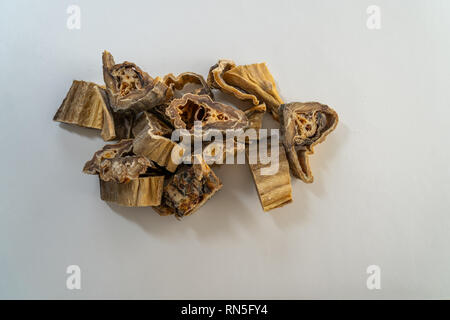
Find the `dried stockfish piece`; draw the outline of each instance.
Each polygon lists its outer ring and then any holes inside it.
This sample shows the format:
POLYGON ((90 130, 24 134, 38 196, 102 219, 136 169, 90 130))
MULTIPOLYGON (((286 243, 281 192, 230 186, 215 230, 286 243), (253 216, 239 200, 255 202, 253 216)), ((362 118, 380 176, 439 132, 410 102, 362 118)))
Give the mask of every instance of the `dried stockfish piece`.
POLYGON ((308 103, 293 102, 295 103, 283 104, 279 110, 282 139, 287 155, 291 169, 296 177, 308 183, 313 182, 313 176, 310 168, 308 155, 315 153, 313 147, 324 140, 329 133, 334 130, 338 122, 338 115, 332 108, 317 102, 306 102, 308 103))
POLYGON ((251 107, 244 111, 246 115, 249 122, 249 128, 253 128, 253 129, 257 130, 261 129, 263 117, 266 111, 266 106, 264 103, 253 107, 251 107))
POLYGON ((168 87, 158 78, 154 79, 132 62, 126 62, 119 64, 115 64, 113 56, 108 51, 104 51, 102 56, 103 64, 103 71, 104 79, 111 106, 114 111, 131 111, 138 112, 150 110, 154 107, 163 103, 169 98, 166 96, 168 87))
POLYGON ((136 179, 141 175, 147 172, 147 168, 151 167, 151 162, 144 157, 136 156, 125 156, 125 157, 113 159, 106 159, 101 162, 99 170, 99 176, 101 180, 108 181, 112 181, 116 182, 121 183, 127 182, 131 180, 136 179))
POLYGON ((105 89, 97 84, 89 82, 75 80, 61 106, 55 115, 53 120, 61 122, 68 123, 90 128, 101 129, 101 137, 106 141, 125 138, 129 138, 130 120, 130 115, 126 114, 114 114, 109 105, 109 100, 105 89))
POLYGON ((133 138, 132 128, 135 121, 135 114, 132 112, 113 112, 112 117, 114 125, 114 137, 109 140, 116 140, 129 139, 133 138))
POLYGON ((121 140, 120 142, 113 144, 109 144, 105 145, 102 149, 96 152, 91 160, 87 162, 83 170, 85 173, 92 174, 97 174, 101 163, 105 159, 109 159, 122 157, 123 155, 130 154, 132 150, 132 146, 133 140, 129 139, 130 140, 121 140))
POLYGON ((150 130, 153 134, 168 137, 172 134, 172 129, 164 122, 158 118, 155 114, 148 112, 143 111, 138 117, 132 129, 133 135, 135 138, 139 133, 144 130, 150 130))
POLYGON ((210 68, 207 80, 208 85, 213 88, 219 89, 222 91, 233 95, 240 100, 251 100, 255 106, 259 104, 257 97, 244 91, 241 89, 233 86, 226 82, 223 78, 223 74, 236 66, 234 62, 230 60, 223 59, 218 61, 218 63, 214 65, 210 68))
POLYGON ((201 75, 196 73, 190 72, 185 72, 180 74, 176 77, 170 73, 164 77, 163 82, 172 90, 176 89, 177 90, 182 90, 186 84, 192 83, 193 84, 197 84, 202 87, 195 89, 192 93, 200 95, 202 94, 206 94, 213 98, 215 98, 210 88, 207 83, 201 75))
POLYGON ((167 108, 169 105, 169 103, 167 103, 157 106, 150 111, 152 114, 156 115, 156 117, 162 121, 168 126, 173 129, 173 127, 169 118, 166 114, 165 112, 167 108))
POLYGON ((191 214, 200 207, 218 191, 222 186, 221 182, 204 160, 199 158, 200 163, 195 163, 191 165, 184 164, 178 168, 177 172, 170 178, 164 188, 163 195, 160 206, 152 207, 161 215, 169 215, 173 214, 178 218, 191 214))
POLYGON ((259 64, 243 65, 234 67, 223 73, 222 78, 228 84, 238 88, 257 97, 258 103, 252 102, 256 105, 261 101, 265 103, 274 118, 278 121, 278 111, 279 107, 283 102, 277 91, 275 82, 265 63, 257 63, 259 64))
POLYGON ((173 141, 163 136, 154 133, 153 128, 146 129, 148 130, 143 130, 137 135, 133 141, 133 152, 138 155, 143 156, 163 167, 170 172, 174 172, 179 164, 184 153, 184 149, 173 141))
MULTIPOLYGON (((291 202, 292 202, 292 189, 289 168, 289 164, 286 158, 285 150, 282 145, 278 145, 278 148, 279 157, 273 161, 278 161, 278 171, 273 174, 263 174, 262 169, 269 169, 270 165, 274 167, 275 163, 270 163, 264 164, 258 156, 257 163, 253 164, 249 163, 249 167, 257 190, 261 205, 264 211, 268 211, 272 209, 280 207, 291 202)), ((267 154, 270 159, 271 157, 272 149, 269 145, 267 149, 267 154)), ((247 147, 247 158, 249 157, 247 147)), ((272 146, 276 148, 277 146, 272 146)))
POLYGON ((114 113, 109 104, 109 99, 105 89, 94 83, 75 80, 62 104, 56 113, 53 120, 61 122, 68 123, 90 128, 101 129, 101 137, 106 141, 131 138, 131 129, 134 118, 134 113, 128 112, 114 113))
POLYGON ((54 116, 53 120, 56 121, 65 123, 78 125, 84 127, 99 129, 103 129, 104 117, 104 112, 107 108, 107 103, 101 93, 103 89, 95 83, 82 81, 74 80, 70 89, 58 110, 54 116))
POLYGON ((89 174, 98 174, 100 178, 105 181, 113 181, 119 183, 123 183, 138 178, 141 174, 145 174, 148 168, 155 168, 153 164, 146 158, 142 156, 136 156, 132 154, 133 140, 123 140, 118 143, 106 145, 100 150, 96 152, 91 160, 86 163, 83 169, 83 172, 89 174))
POLYGON ((275 82, 265 63, 261 63, 248 65, 236 66, 234 62, 230 60, 220 60, 217 64, 211 67, 208 76, 207 81, 210 86, 221 90, 232 95, 241 100, 251 100, 254 105, 265 103, 271 112, 273 117, 278 121, 278 108, 283 102, 277 91, 275 82))
MULTIPOLYGON (((101 131, 101 137, 102 137, 104 141, 109 141, 113 140, 117 138, 117 132, 121 132, 120 128, 119 127, 117 131, 116 128, 117 124, 118 126, 118 122, 114 120, 115 116, 112 111, 109 105, 107 105, 106 108, 103 113, 103 125, 101 131)), ((105 90, 102 91, 102 96, 104 97, 106 101, 108 100, 107 95, 105 90)))
POLYGON ((131 180, 125 183, 118 183, 114 181, 105 181, 99 178, 100 184, 100 194, 102 200, 115 203, 123 206, 132 207, 157 206, 161 204, 162 193, 164 185, 164 176, 150 176, 146 177, 141 177, 134 180, 131 180))
POLYGON ((201 121, 203 130, 211 129, 215 129, 223 131, 229 129, 245 129, 248 125, 248 121, 243 111, 237 109, 231 106, 214 101, 207 95, 197 95, 189 93, 185 93, 182 98, 172 100, 170 104, 166 109, 165 112, 175 129, 182 129, 193 130, 194 125, 194 121, 201 121))
MULTIPOLYGON (((133 137, 132 132, 132 127, 134 123, 135 114, 131 112, 113 112, 110 106, 108 104, 103 115, 103 127, 101 133, 102 138, 106 141, 128 139, 133 137)), ((105 99, 105 101, 109 101, 105 90, 102 90, 101 92, 105 99)))

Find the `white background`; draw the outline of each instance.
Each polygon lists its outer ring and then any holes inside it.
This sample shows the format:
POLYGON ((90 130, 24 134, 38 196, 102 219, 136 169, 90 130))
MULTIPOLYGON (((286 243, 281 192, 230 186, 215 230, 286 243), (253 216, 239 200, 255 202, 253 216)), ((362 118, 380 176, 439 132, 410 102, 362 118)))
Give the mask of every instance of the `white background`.
POLYGON ((2 1, 0 5, 1 70, 0 75, 1 116, 0 201, 0 298, 426 298, 450 298, 450 185, 449 148, 450 1, 159 1, 2 1), (192 71, 204 74, 220 58, 233 59, 238 65, 266 61, 285 101, 319 101, 333 107, 340 115, 340 124, 324 143, 318 146, 310 160, 316 182, 309 184, 293 179, 293 204, 267 213, 262 211, 247 165, 224 166, 216 170, 225 187, 197 213, 180 221, 170 217, 160 217, 149 208, 127 209, 100 201, 97 177, 81 174, 82 165, 104 144, 96 131, 52 123, 52 118, 74 79, 102 83, 101 52, 107 48, 118 61, 132 60, 153 76, 192 71), (66 290, 66 266, 78 264, 82 271, 82 290, 66 290), (366 289, 366 268, 373 263, 381 267, 381 290, 366 289), (66 9, 71 3, 81 6, 81 30, 68 30, 66 9), (366 8, 373 3, 381 8, 381 30, 368 30, 366 8))

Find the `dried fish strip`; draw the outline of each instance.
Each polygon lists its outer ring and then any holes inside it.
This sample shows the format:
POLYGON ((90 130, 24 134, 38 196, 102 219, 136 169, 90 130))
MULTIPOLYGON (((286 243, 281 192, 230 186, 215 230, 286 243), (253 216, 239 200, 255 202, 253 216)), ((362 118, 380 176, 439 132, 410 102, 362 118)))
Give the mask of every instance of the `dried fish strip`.
POLYGON ((252 100, 253 105, 258 105, 259 102, 257 97, 227 83, 223 78, 223 74, 236 66, 234 62, 230 60, 223 59, 218 61, 218 63, 214 65, 210 68, 207 80, 208 85, 211 87, 233 95, 240 100, 252 100))
POLYGON ((164 122, 158 118, 155 114, 148 112, 143 111, 138 117, 132 129, 133 135, 134 137, 138 136, 141 131, 146 130, 150 130, 153 134, 168 137, 172 134, 172 129, 164 122))
POLYGON ((111 106, 114 111, 132 111, 136 112, 147 111, 158 105, 162 104, 167 100, 168 88, 158 77, 154 79, 132 62, 126 62, 119 64, 115 64, 113 56, 105 50, 102 57, 103 63, 103 74, 105 83, 111 106))
POLYGON ((168 181, 164 188, 161 205, 153 208, 161 215, 169 215, 174 214, 178 219, 191 214, 199 208, 219 190, 221 189, 222 184, 218 178, 205 162, 202 160, 199 164, 185 165, 180 166, 177 171, 168 181))
POLYGON ((135 114, 132 112, 112 112, 112 119, 114 126, 113 135, 115 137, 108 140, 116 140, 129 139, 133 138, 132 128, 135 121, 135 114))
POLYGON ((126 114, 114 114, 109 105, 109 100, 105 89, 95 83, 75 80, 62 104, 52 120, 101 130, 101 137, 106 141, 130 137, 127 125, 127 119, 130 117, 126 114))
POLYGON ((166 114, 165 112, 170 103, 171 102, 167 103, 157 106, 150 111, 152 114, 156 115, 156 117, 162 121, 168 126, 172 129, 173 129, 173 127, 170 120, 166 114))
POLYGON ((99 178, 100 184, 100 194, 102 200, 115 203, 119 205, 130 207, 134 207, 157 206, 161 204, 162 193, 164 185, 164 176, 150 176, 148 177, 143 177, 123 183, 118 183, 114 181, 105 181, 99 178))
MULTIPOLYGON (((104 141, 110 141, 118 138, 116 132, 121 132, 120 128, 119 127, 116 131, 116 126, 118 125, 118 121, 114 119, 114 115, 110 107, 110 106, 107 105, 103 113, 103 125, 101 131, 101 137, 102 137, 104 141)), ((106 100, 108 100, 107 96, 106 91, 103 90, 102 95, 105 99, 106 100)))
POLYGON ((172 90, 176 89, 177 90, 182 90, 185 86, 187 84, 191 83, 200 85, 201 87, 196 89, 192 93, 200 95, 204 94, 208 95, 212 98, 215 98, 210 88, 207 83, 201 75, 196 73, 190 72, 185 72, 180 74, 176 78, 173 74, 169 74, 164 77, 163 82, 172 90))
POLYGON ((102 88, 95 83, 82 81, 74 80, 70 89, 58 110, 54 116, 53 120, 56 121, 65 123, 78 125, 84 127, 99 129, 103 129, 104 117, 104 112, 107 108, 107 105, 101 93, 102 88))
POLYGON ((100 178, 105 181, 113 181, 119 183, 123 183, 137 178, 141 175, 146 173, 148 168, 152 167, 152 163, 146 158, 142 156, 136 156, 131 153, 132 149, 132 140, 123 140, 116 144, 110 144, 105 146, 94 154, 93 158, 84 165, 83 172, 89 174, 98 174, 100 178))
MULTIPOLYGON (((280 207, 291 202, 292 202, 292 191, 289 166, 283 146, 279 144, 278 171, 274 174, 263 175, 261 169, 267 168, 275 164, 273 163, 263 164, 258 157, 256 165, 249 163, 249 167, 257 190, 261 205, 264 211, 268 211, 272 209, 280 207)), ((272 150, 269 146, 266 154, 270 157, 272 150)), ((248 147, 247 149, 247 159, 248 157, 248 147)))
POLYGON ((170 120, 175 129, 182 129, 193 130, 194 121, 201 121, 203 130, 211 129, 215 129, 223 131, 229 129, 245 129, 248 125, 248 121, 243 111, 237 109, 231 106, 214 101, 207 95, 197 95, 189 93, 185 93, 182 98, 172 100, 169 106, 166 108, 165 113, 170 120))
POLYGON ((278 121, 278 111, 279 107, 283 102, 277 91, 275 82, 265 63, 257 63, 259 64, 244 65, 235 67, 223 73, 223 80, 230 85, 240 89, 257 97, 259 103, 264 102, 274 118, 278 121))
POLYGON ((148 130, 143 130, 137 135, 133 141, 133 152, 138 155, 143 156, 163 167, 170 172, 174 172, 179 164, 184 153, 184 149, 172 140, 160 135, 153 133, 153 128, 146 129, 148 130))
POLYGON ((285 147, 291 170, 296 177, 308 183, 314 182, 309 162, 309 155, 314 153, 313 147, 324 140, 328 134, 334 130, 338 122, 338 115, 332 108, 317 102, 309 102, 305 103, 296 102, 282 105, 279 111, 282 141, 285 147))

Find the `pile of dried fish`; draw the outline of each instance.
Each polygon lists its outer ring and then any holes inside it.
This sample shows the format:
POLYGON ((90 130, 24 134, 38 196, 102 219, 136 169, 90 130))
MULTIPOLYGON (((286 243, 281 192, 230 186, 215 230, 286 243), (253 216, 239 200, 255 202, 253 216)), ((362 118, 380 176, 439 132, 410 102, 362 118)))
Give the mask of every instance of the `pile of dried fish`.
MULTIPOLYGON (((338 121, 338 114, 328 106, 315 102, 302 103, 298 102, 284 104, 277 91, 275 82, 265 63, 237 66, 232 60, 221 60, 211 67, 206 81, 201 75, 191 72, 186 72, 176 76, 169 74, 163 77, 152 77, 130 61, 116 64, 112 55, 106 51, 102 55, 104 85, 75 80, 52 120, 100 130, 101 137, 106 141, 117 140, 112 144, 108 144, 94 154, 92 159, 85 164, 83 172, 99 176, 101 199, 121 205, 131 207, 150 206, 161 215, 174 215, 178 218, 191 214, 221 189, 222 183, 202 156, 192 155, 193 162, 187 163, 180 161, 186 150, 170 138, 175 129, 194 130, 194 121, 200 121, 203 130, 214 129, 222 134, 231 129, 260 129, 266 109, 280 125, 282 143, 270 146, 269 152, 278 152, 278 170, 274 174, 262 175, 260 170, 270 165, 259 159, 249 165, 262 207, 265 211, 282 206, 292 201, 290 173, 307 183, 314 182, 309 162, 309 155, 313 153, 313 147, 324 140, 329 133, 335 129, 338 121), (244 101, 249 101, 254 105, 245 109, 241 106, 231 106, 215 101, 213 90, 218 90, 244 101)), ((223 154, 233 158, 239 146, 227 149, 224 142, 223 154)), ((245 149, 248 158, 250 142, 246 140, 240 147, 245 149)), ((214 146, 215 142, 210 142, 209 147, 214 146)), ((258 133, 255 141, 261 138, 258 133)))

